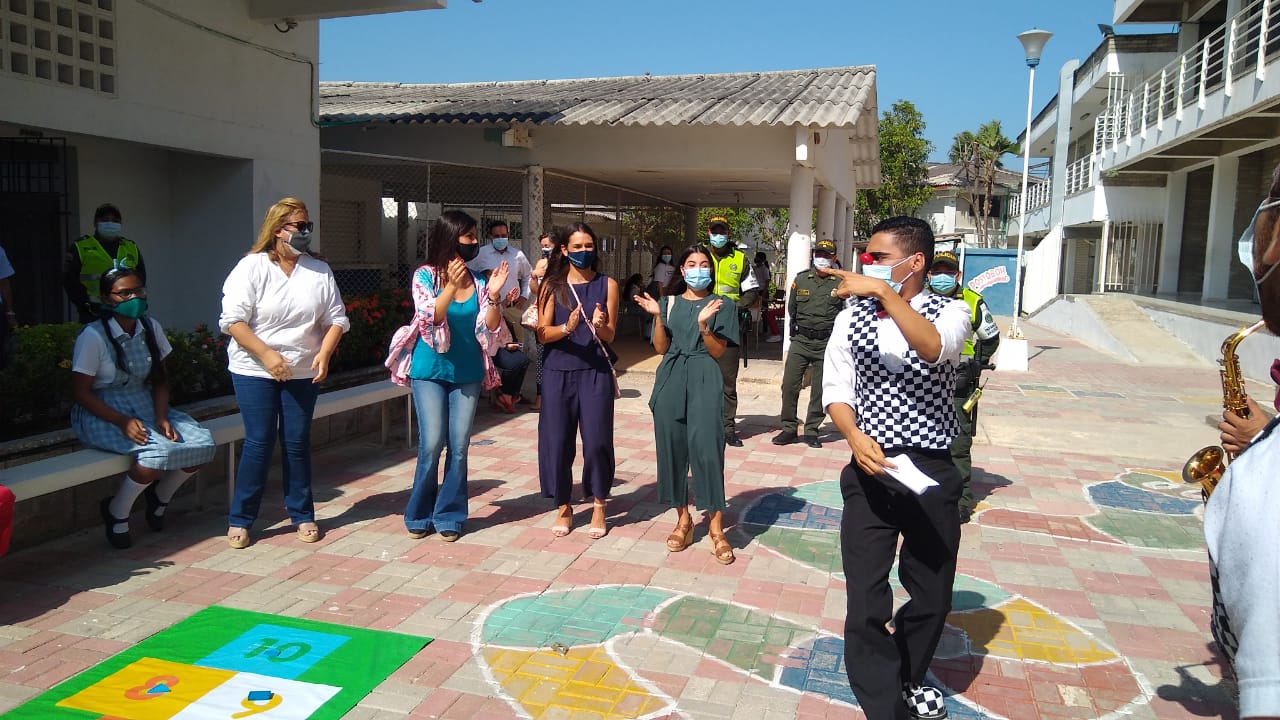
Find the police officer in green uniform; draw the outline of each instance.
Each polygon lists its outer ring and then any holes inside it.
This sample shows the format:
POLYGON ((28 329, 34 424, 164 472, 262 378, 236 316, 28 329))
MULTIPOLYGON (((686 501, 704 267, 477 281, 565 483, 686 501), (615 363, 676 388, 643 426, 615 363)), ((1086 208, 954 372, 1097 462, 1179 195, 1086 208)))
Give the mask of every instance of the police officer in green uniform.
POLYGON ((146 270, 140 251, 135 243, 121 235, 122 216, 117 207, 111 204, 103 204, 94 212, 94 232, 75 241, 69 249, 64 259, 63 280, 64 289, 73 306, 77 309, 81 323, 93 322, 98 316, 98 289, 100 276, 117 262, 121 263, 137 271, 142 282, 146 283, 146 270))
POLYGON ((980 386, 980 373, 989 363, 1000 343, 1000 331, 981 295, 963 285, 957 256, 950 252, 935 253, 929 275, 928 286, 932 292, 964 300, 969 309, 972 334, 966 341, 957 373, 955 389, 955 405, 961 429, 951 446, 952 458, 963 479, 963 490, 959 505, 961 521, 966 522, 970 519, 975 505, 970 485, 972 470, 971 447, 977 419, 977 396, 980 386))
POLYGON ((830 269, 837 248, 831 241, 821 240, 815 246, 812 269, 796 276, 787 295, 790 341, 785 363, 782 385, 782 431, 771 440, 774 445, 787 445, 798 441, 798 400, 805 369, 810 369, 810 398, 804 425, 803 441, 812 448, 821 448, 818 430, 825 416, 822 400, 823 361, 827 343, 835 318, 844 306, 844 300, 836 294, 841 279, 834 275, 820 275, 818 271, 830 269))
MULTIPOLYGON (((715 217, 710 220, 708 228, 713 268, 713 292, 734 302, 740 315, 747 312, 759 296, 759 288, 746 255, 729 241, 729 228, 726 218, 715 217)), ((740 448, 743 444, 736 432, 736 420, 737 398, 736 386, 741 354, 740 346, 731 342, 717 360, 723 379, 725 443, 740 448)))

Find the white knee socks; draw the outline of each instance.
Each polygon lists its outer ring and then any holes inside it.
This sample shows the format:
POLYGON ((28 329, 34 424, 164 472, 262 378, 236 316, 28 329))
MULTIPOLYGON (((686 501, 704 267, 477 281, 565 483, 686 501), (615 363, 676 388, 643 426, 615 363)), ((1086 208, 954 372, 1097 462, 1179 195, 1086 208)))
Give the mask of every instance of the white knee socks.
MULTIPOLYGON (((168 503, 183 483, 194 474, 180 469, 176 469, 167 472, 155 482, 156 486, 155 490, 157 498, 163 503, 168 503)), ((155 513, 159 516, 163 516, 166 507, 159 507, 155 513)))
POLYGON ((128 532, 129 527, 127 521, 131 513, 132 508, 136 500, 146 488, 145 484, 137 483, 126 473, 122 478, 119 488, 110 503, 109 508, 112 518, 125 520, 125 522, 116 523, 112 529, 112 533, 119 533, 128 532))

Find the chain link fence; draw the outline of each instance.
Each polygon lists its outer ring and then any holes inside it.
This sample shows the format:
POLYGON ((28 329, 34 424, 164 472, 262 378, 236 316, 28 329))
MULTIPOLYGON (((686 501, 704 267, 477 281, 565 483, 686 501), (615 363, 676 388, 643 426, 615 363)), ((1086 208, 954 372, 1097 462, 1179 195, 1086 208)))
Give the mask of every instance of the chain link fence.
POLYGON ((338 151, 322 151, 321 201, 318 234, 320 251, 330 263, 345 298, 369 294, 388 288, 407 288, 412 271, 422 263, 430 224, 444 211, 461 210, 477 218, 482 234, 495 221, 507 222, 513 247, 523 250, 532 263, 540 256, 537 225, 546 233, 582 220, 598 235, 601 269, 622 283, 636 272, 647 282, 661 246, 681 247, 687 243, 685 229, 692 210, 644 194, 547 170, 542 175, 542 207, 528 216, 539 219, 529 233, 525 232, 526 171, 465 165, 338 151))

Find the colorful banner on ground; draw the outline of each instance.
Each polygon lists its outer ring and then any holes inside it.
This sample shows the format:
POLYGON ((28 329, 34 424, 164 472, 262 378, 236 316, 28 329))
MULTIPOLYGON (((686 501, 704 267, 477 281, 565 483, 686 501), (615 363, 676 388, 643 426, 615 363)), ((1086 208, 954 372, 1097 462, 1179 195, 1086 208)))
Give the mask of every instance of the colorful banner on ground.
POLYGON ((431 641, 431 639, 212 606, 65 682, 2 716, 3 720, 81 720, 105 717, 121 720, 202 720, 267 717, 277 720, 337 720, 387 677, 431 641))

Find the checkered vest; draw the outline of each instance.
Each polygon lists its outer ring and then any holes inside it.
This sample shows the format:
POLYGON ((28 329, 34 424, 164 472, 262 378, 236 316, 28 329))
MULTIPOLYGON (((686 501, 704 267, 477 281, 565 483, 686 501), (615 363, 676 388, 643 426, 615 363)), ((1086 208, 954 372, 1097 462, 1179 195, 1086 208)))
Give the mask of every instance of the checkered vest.
MULTIPOLYGON (((855 388, 856 411, 859 428, 883 447, 946 450, 959 431, 954 405, 956 367, 950 362, 931 367, 912 349, 907 349, 901 370, 893 371, 883 363, 879 347, 877 301, 867 298, 854 304, 853 318, 847 333, 847 340, 851 345, 856 375, 855 388)), ((929 322, 936 322, 943 308, 953 301, 945 296, 929 294, 919 311, 929 322)))

